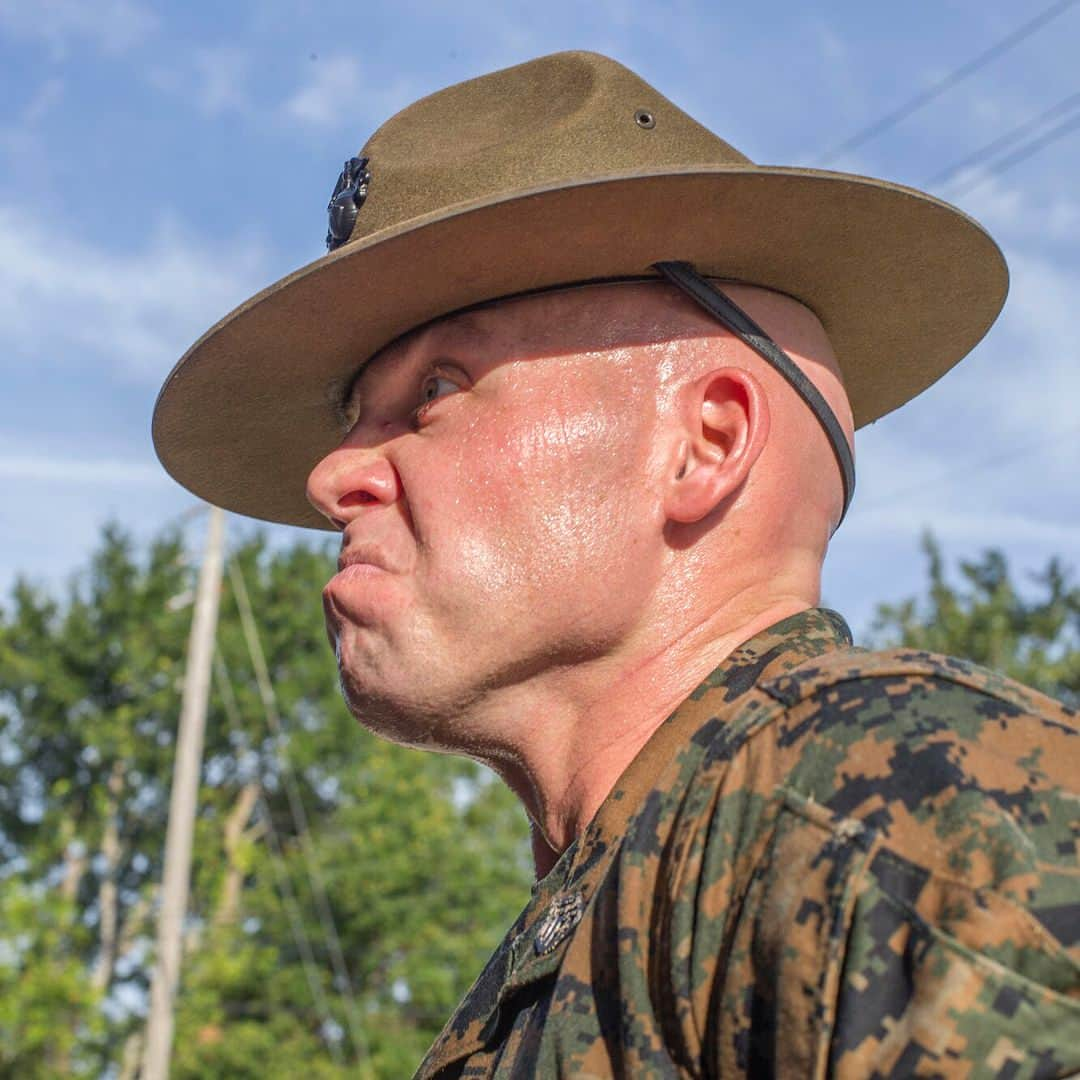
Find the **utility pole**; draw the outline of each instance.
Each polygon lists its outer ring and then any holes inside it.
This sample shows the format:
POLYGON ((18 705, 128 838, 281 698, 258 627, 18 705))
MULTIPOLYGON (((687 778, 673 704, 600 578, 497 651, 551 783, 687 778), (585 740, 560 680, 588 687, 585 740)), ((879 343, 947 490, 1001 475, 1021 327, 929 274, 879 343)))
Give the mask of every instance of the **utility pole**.
POLYGON ((177 740, 166 840, 156 963, 152 983, 143 1080, 167 1080, 174 1029, 174 1006, 179 977, 183 924, 188 902, 192 845, 215 636, 221 588, 223 563, 224 511, 211 506, 205 554, 199 576, 190 635, 177 740))

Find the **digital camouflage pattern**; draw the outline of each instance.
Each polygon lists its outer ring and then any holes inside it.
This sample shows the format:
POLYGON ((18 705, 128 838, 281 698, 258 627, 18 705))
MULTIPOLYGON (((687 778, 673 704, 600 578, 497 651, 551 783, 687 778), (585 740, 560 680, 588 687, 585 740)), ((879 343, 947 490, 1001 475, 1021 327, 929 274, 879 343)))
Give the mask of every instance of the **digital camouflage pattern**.
POLYGON ((1076 714, 1053 700, 969 663, 906 649, 875 653, 855 649, 840 616, 818 609, 788 618, 742 646, 665 722, 625 773, 588 827, 545 878, 419 1069, 419 1077, 1030 1077, 1060 1077, 1080 1069, 1080 738, 1076 714))

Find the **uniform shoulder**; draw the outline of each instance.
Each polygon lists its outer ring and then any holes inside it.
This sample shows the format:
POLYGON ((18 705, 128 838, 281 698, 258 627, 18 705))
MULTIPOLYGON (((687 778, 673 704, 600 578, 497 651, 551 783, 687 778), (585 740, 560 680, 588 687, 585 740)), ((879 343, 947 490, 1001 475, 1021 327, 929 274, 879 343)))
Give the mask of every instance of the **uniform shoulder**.
POLYGON ((853 647, 829 652, 762 683, 760 688, 786 708, 793 708, 802 702, 827 696, 829 701, 849 712, 872 712, 875 701, 886 701, 890 715, 900 714, 908 703, 915 705, 929 693, 949 689, 960 697, 966 691, 982 717, 992 720, 995 706, 1005 715, 1024 712, 1076 732, 1080 727, 1080 714, 1060 701, 1001 674, 970 661, 926 651, 901 648, 873 651, 853 647))
POLYGON ((826 807, 840 818, 853 818, 880 832, 897 853, 979 885, 992 886, 1027 875, 1020 891, 1043 892, 1047 875, 1080 876, 1075 808, 1080 786, 1080 732, 1076 712, 1055 699, 970 662, 914 650, 896 649, 879 652, 844 650, 816 659, 761 685, 777 705, 770 726, 783 788, 826 807))
POLYGON ((877 756, 885 752, 893 772, 903 762, 919 760, 925 773, 932 762, 948 760, 956 770, 971 774, 971 785, 989 784, 1007 761, 1048 783, 1056 782, 1071 791, 1080 779, 1080 718, 1074 708, 1002 674, 958 658, 904 648, 876 651, 848 648, 820 656, 762 683, 760 689, 777 704, 772 718, 773 736, 780 747, 813 760, 822 747, 829 747, 834 767, 848 774, 869 770, 869 747, 877 746, 877 756), (1000 763, 992 769, 987 755, 1000 763), (847 761, 835 760, 839 751, 847 761))

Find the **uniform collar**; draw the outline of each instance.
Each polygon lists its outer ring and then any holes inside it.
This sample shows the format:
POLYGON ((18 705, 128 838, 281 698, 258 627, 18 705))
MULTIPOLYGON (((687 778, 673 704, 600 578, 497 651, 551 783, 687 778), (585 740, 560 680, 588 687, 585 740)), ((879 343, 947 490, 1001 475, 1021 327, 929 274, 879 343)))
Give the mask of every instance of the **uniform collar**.
POLYGON ((572 935, 573 923, 558 931, 558 944, 550 949, 536 947, 539 934, 552 930, 551 913, 570 899, 578 919, 596 891, 635 814, 643 811, 659 781, 673 766, 681 772, 692 769, 717 731, 743 705, 746 695, 764 681, 781 675, 816 656, 851 645, 851 633, 841 616, 826 609, 808 609, 775 624, 736 648, 659 727, 621 776, 583 833, 564 851, 550 872, 533 887, 533 896, 424 1060, 418 1076, 426 1076, 481 1047, 497 1026, 499 1006, 515 992, 557 970, 572 935))
POLYGON ((852 645, 852 634, 845 620, 836 612, 823 608, 812 608, 792 615, 759 633, 732 651, 722 662, 659 727, 616 782, 585 830, 566 850, 546 877, 534 889, 534 895, 553 891, 579 877, 585 868, 618 841, 625 831, 626 824, 652 790, 660 773, 678 756, 700 756, 703 739, 694 737, 707 723, 760 683, 788 672, 811 658, 852 645), (555 889, 544 888, 556 882, 555 889))

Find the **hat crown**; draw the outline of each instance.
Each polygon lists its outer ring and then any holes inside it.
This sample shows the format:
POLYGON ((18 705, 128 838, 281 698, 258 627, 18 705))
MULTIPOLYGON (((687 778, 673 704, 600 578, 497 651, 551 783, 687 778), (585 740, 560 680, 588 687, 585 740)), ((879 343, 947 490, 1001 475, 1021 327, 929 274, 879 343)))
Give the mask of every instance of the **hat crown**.
POLYGON ((590 52, 561 52, 451 86, 412 104, 384 123, 361 149, 360 156, 369 159, 371 176, 367 201, 358 215, 349 243, 432 213, 476 200, 518 195, 531 189, 579 183, 633 172, 684 169, 689 165, 746 165, 750 160, 669 101, 635 73, 610 58, 590 52))

